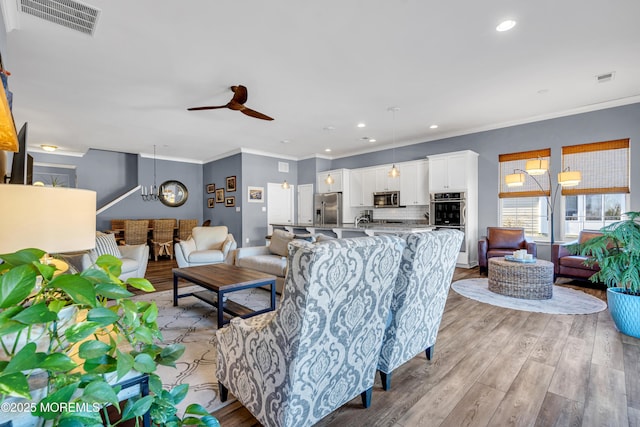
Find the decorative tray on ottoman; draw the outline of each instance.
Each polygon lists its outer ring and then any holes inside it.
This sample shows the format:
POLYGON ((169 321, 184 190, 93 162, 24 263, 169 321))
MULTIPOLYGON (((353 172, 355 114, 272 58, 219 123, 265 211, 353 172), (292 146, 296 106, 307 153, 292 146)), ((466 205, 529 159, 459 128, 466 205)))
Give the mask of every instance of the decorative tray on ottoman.
POLYGON ((536 258, 528 259, 523 259, 515 258, 514 256, 510 255, 505 255, 505 257, 504 257, 507 261, 523 263, 534 263, 538 260, 536 258))

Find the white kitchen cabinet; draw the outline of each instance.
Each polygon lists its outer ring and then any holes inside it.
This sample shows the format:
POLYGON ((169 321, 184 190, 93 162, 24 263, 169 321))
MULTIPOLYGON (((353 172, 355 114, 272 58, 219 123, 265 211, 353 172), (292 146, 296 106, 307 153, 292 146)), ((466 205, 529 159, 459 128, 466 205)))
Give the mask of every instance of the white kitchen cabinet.
MULTIPOLYGON (((400 181, 398 177, 389 177, 389 172, 393 166, 391 164, 387 165, 379 166, 375 168, 375 192, 392 191, 400 191, 400 181)), ((399 173, 402 173, 401 169, 399 173)))
POLYGON ((428 156, 429 162, 429 184, 431 193, 442 192, 465 191, 469 184, 469 178, 477 179, 477 154, 468 150, 459 152, 444 154, 440 155, 428 156))
POLYGON ((400 201, 401 205, 408 206, 429 205, 429 184, 428 163, 425 159, 419 161, 405 162, 398 164, 400 172, 400 201))
POLYGON ((359 169, 354 169, 350 171, 350 190, 351 206, 356 208, 367 207, 373 207, 373 193, 375 190, 375 169, 369 168, 361 168, 359 169))
MULTIPOLYGON (((458 255, 457 266, 466 268, 475 267, 478 263, 478 255, 477 251, 478 241, 478 154, 469 150, 428 156, 429 193, 444 193, 457 192, 464 193, 466 211, 464 229, 465 236, 461 250, 458 255)), ((433 214, 430 219, 433 221, 433 214)))
POLYGON ((348 189, 349 182, 348 177, 349 171, 345 169, 336 169, 338 170, 333 170, 321 172, 317 174, 317 180, 316 187, 318 193, 339 192, 344 192, 346 187, 348 189), (334 182, 331 184, 329 184, 325 181, 330 174, 334 182))

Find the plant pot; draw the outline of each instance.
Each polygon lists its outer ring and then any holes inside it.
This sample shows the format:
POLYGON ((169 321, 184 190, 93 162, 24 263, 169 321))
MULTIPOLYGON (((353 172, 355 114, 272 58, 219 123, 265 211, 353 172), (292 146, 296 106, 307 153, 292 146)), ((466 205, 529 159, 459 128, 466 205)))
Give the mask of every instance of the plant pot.
POLYGON ((607 298, 610 313, 616 326, 622 333, 633 337, 640 338, 640 296, 624 294, 625 288, 607 288, 607 298))

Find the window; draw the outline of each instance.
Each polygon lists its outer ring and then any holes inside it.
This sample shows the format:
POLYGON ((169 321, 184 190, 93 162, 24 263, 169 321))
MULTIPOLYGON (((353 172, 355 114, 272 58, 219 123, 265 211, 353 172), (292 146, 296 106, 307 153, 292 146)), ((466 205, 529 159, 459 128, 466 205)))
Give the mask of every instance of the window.
POLYGON ((534 175, 525 173, 527 162, 531 160, 539 160, 545 162, 548 167, 550 159, 551 149, 545 149, 499 155, 500 170, 499 193, 500 202, 499 209, 499 224, 503 227, 521 227, 525 229, 525 235, 530 238, 538 240, 549 240, 549 219, 547 205, 547 197, 551 194, 550 190, 549 173, 534 175), (523 182, 517 186, 507 186, 506 181, 507 175, 522 173, 523 182))
POLYGON ((547 215, 547 201, 546 197, 518 197, 516 198, 504 198, 500 199, 500 226, 505 227, 523 227, 527 237, 537 240, 549 240, 549 219, 547 215))
POLYGON ((566 239, 576 238, 582 229, 594 230, 599 229, 606 225, 620 220, 622 213, 626 212, 628 205, 628 194, 589 194, 587 195, 579 195, 565 196, 564 207, 564 235, 566 239))
POLYGON ((628 198, 630 174, 629 157, 629 139, 616 140, 562 147, 562 159, 563 169, 580 171, 582 177, 579 185, 561 189, 564 201, 564 235, 567 240, 576 237, 582 229, 599 229, 606 225, 619 220, 622 213, 626 212, 629 202, 628 198))

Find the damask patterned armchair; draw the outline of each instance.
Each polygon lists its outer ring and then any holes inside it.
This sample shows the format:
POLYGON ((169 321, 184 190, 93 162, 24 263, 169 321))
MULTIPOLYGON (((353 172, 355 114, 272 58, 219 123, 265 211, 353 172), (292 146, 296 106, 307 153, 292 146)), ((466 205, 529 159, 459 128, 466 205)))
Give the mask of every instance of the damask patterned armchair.
POLYGON ((392 371, 425 350, 427 359, 431 358, 456 263, 458 252, 464 235, 461 231, 449 229, 430 232, 406 234, 402 236, 406 242, 395 287, 391 308, 391 321, 386 330, 382 349, 378 365, 384 391, 390 388, 392 371))
POLYGON ((389 313, 392 294, 404 245, 403 239, 393 236, 377 236, 343 240, 339 239, 315 244, 297 240, 289 243, 289 265, 281 305, 276 311, 246 319, 233 318, 228 327, 217 331, 218 353, 217 373, 221 400, 225 402, 228 390, 265 426, 309 426, 360 394, 366 408, 369 404, 384 332, 389 313))

